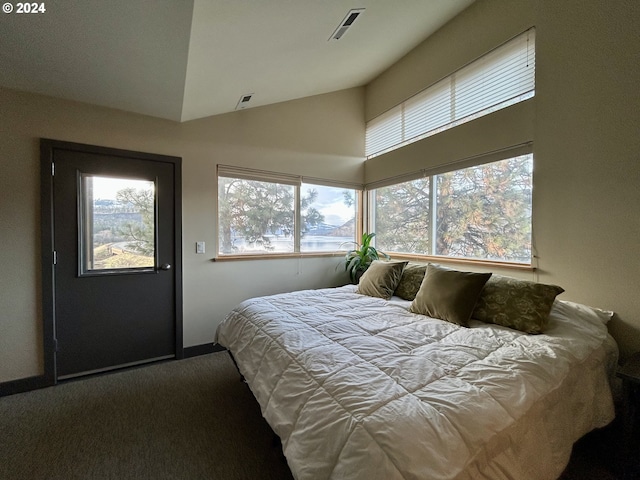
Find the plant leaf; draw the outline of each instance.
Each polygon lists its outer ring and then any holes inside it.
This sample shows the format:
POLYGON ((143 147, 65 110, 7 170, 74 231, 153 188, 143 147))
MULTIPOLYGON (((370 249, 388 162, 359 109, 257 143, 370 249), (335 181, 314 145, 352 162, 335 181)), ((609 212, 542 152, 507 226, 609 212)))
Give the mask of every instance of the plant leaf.
POLYGON ((349 262, 345 268, 351 272, 357 270, 357 269, 361 264, 362 263, 360 258, 358 257, 353 257, 349 262))
POLYGON ((356 242, 344 242, 346 243, 354 243, 358 248, 348 251, 345 255, 345 270, 349 272, 350 277, 353 283, 355 283, 357 272, 366 270, 374 260, 378 260, 380 255, 382 255, 389 260, 390 257, 386 254, 377 250, 374 246, 371 246, 371 242, 376 233, 362 233, 362 242, 359 246, 356 242))

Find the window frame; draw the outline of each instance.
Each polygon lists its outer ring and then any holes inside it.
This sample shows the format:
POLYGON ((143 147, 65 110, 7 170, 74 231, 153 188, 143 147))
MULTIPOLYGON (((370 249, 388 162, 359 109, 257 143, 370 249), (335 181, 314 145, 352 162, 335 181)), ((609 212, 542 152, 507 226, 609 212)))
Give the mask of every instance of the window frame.
POLYGON ((313 257, 331 257, 343 255, 346 250, 308 251, 301 251, 302 210, 301 205, 301 190, 303 185, 312 185, 353 190, 355 199, 355 226, 354 243, 360 236, 363 229, 363 199, 364 185, 360 184, 313 177, 285 174, 275 172, 218 164, 216 175, 216 221, 215 252, 214 261, 267 259, 313 257), (220 252, 220 226, 219 181, 220 177, 290 185, 294 187, 294 213, 293 252, 276 252, 224 253, 220 252))
POLYGON ((78 277, 91 277, 130 274, 139 274, 156 273, 159 265, 158 212, 157 178, 151 178, 127 176, 118 176, 104 175, 78 171, 76 180, 78 196, 77 202, 78 236, 77 253, 78 251, 77 273, 78 277), (94 259, 95 252, 94 235, 94 214, 95 206, 94 202, 93 179, 120 180, 151 184, 153 192, 153 212, 152 216, 153 222, 153 256, 148 256, 153 261, 152 265, 116 267, 95 268, 94 259))
MULTIPOLYGON (((437 227, 435 219, 437 215, 436 201, 437 193, 437 176, 448 173, 489 164, 526 155, 531 155, 532 168, 534 160, 532 142, 527 143, 463 160, 431 169, 424 169, 378 182, 365 185, 365 191, 367 207, 366 225, 369 231, 377 232, 375 217, 376 213, 375 196, 375 191, 380 188, 401 184, 423 178, 429 178, 430 185, 429 198, 431 223, 430 228, 432 235, 437 227)), ((535 246, 533 242, 533 198, 532 196, 531 209, 531 247, 530 258, 528 262, 523 262, 495 259, 489 259, 440 255, 435 253, 436 243, 434 237, 429 241, 430 251, 417 253, 408 252, 384 251, 395 259, 425 262, 431 261, 485 266, 486 267, 500 267, 525 270, 535 270, 535 246)), ((531 177, 531 189, 533 195, 533 167, 531 177)), ((377 238, 373 238, 374 246, 377 238)))

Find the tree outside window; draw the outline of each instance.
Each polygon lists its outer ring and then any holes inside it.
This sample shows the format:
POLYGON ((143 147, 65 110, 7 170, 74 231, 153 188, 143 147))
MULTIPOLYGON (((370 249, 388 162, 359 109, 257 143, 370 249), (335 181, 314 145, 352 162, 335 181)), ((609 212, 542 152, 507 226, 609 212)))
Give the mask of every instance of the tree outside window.
POLYGON ((385 251, 393 252, 529 263, 531 259, 531 228, 532 172, 533 156, 529 154, 478 166, 463 169, 376 189, 374 193, 373 217, 376 233, 376 246, 385 251), (435 185, 435 192, 430 191, 431 185, 435 185))
POLYGON ((218 215, 219 253, 223 255, 244 254, 291 253, 296 252, 296 242, 300 245, 300 252, 333 251, 339 250, 342 243, 355 238, 355 192, 346 189, 311 184, 291 185, 280 183, 218 176, 218 215), (296 227, 296 211, 300 211, 300 228, 296 227))

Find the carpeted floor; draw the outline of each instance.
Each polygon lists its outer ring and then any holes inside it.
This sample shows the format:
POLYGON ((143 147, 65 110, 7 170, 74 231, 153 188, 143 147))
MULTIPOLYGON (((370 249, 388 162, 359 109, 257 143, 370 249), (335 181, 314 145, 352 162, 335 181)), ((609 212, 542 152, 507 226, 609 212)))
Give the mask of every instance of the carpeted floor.
POLYGON ((251 479, 280 480, 292 478, 283 456, 271 430, 261 416, 258 405, 225 352, 177 361, 173 361, 72 382, 41 390, 0 398, 0 480, 143 479, 158 480, 169 479, 193 480, 206 479, 251 479))
POLYGON ((618 425, 613 425, 604 429, 591 432, 577 442, 573 450, 571 460, 565 471, 559 480, 630 480, 634 477, 629 474, 625 476, 616 450, 619 446, 619 441, 615 438, 619 433, 618 425))
MULTIPOLYGON (((159 480, 171 479, 190 480, 291 480, 292 477, 275 436, 261 416, 258 404, 240 378, 226 351, 189 359, 158 364, 75 381, 36 391, 0 398, 0 480, 72 480, 76 479, 159 480)), ((562 480, 617 480, 611 469, 610 441, 615 432, 605 430, 586 437, 577 446, 562 480)))

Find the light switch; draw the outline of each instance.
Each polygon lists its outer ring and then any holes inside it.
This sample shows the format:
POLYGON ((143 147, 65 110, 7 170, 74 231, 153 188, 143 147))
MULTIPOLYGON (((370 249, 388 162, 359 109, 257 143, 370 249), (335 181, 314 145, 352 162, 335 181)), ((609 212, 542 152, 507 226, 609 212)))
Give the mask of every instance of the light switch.
POLYGON ((200 241, 196 242, 196 253, 199 254, 204 254, 205 252, 205 242, 203 241, 200 241))

